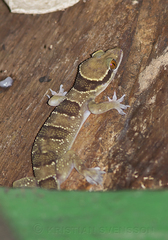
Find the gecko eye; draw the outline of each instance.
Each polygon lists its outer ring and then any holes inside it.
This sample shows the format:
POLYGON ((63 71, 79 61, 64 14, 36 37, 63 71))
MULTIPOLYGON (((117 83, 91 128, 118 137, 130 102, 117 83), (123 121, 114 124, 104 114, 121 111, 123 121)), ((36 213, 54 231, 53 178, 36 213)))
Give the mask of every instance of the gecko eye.
POLYGON ((115 60, 113 58, 110 63, 110 67, 111 69, 115 69, 117 66, 117 64, 115 60))

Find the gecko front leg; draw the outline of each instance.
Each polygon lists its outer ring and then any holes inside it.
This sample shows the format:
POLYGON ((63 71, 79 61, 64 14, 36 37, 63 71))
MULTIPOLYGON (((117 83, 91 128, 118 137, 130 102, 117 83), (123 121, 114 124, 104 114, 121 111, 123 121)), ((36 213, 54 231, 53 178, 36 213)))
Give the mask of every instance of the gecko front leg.
POLYGON ((68 93, 65 91, 64 93, 64 89, 62 84, 61 83, 60 88, 58 93, 56 92, 51 89, 50 90, 52 95, 51 99, 49 95, 47 95, 49 98, 48 104, 51 106, 55 106, 55 107, 59 105, 66 97, 64 96, 68 93))
POLYGON ((108 111, 112 109, 116 109, 121 115, 125 115, 125 112, 121 109, 126 109, 131 106, 122 104, 121 103, 123 100, 125 96, 124 94, 121 98, 120 98, 117 100, 116 92, 115 91, 113 97, 111 100, 108 96, 108 100, 110 101, 99 103, 97 103, 93 100, 89 102, 88 107, 91 113, 96 114, 100 114, 108 111))

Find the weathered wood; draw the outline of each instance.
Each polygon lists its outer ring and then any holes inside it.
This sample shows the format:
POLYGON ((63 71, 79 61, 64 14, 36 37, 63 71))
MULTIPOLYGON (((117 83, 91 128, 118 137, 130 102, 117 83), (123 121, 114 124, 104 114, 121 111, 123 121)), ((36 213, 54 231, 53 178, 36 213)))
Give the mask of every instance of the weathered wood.
MULTIPOLYGON (((47 105, 47 97, 48 89, 59 90, 60 83, 64 85, 65 90, 69 90, 73 84, 79 63, 88 58, 90 54, 99 49, 105 50, 117 46, 122 48, 124 52, 124 57, 114 83, 96 100, 100 101, 112 96, 115 89, 118 97, 126 94, 125 104, 129 103, 131 107, 125 117, 120 116, 115 110, 101 115, 91 115, 81 130, 72 149, 77 151, 81 158, 86 159, 86 165, 94 167, 98 165, 107 172, 104 179, 104 189, 142 188, 156 188, 167 187, 168 181, 168 165, 167 161, 168 151, 168 127, 167 123, 168 107, 168 90, 167 81, 168 71, 166 67, 168 63, 168 56, 165 50, 168 44, 168 26, 167 1, 119 1, 108 0, 102 1, 90 0, 85 2, 81 1, 67 10, 44 15, 26 15, 10 13, 4 2, 0 1, 0 81, 7 76, 13 77, 14 83, 12 87, 0 90, 0 144, 1 148, 0 161, 0 186, 12 186, 12 182, 22 177, 33 176, 31 161, 31 148, 36 135, 53 108, 47 105)), ((91 186, 74 170, 62 187, 66 189, 84 189, 92 187, 92 189, 101 189, 100 186, 91 186)))

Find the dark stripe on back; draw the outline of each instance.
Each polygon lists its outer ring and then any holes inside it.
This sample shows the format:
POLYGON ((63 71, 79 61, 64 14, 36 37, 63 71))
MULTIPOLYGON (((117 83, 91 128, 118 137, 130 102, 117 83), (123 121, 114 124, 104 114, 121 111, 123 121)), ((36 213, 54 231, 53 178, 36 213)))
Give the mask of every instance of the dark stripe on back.
POLYGON ((38 167, 49 165, 53 163, 51 162, 55 162, 58 157, 54 152, 47 151, 49 152, 45 153, 42 154, 40 150, 39 150, 34 154, 32 154, 32 161, 33 167, 37 167, 40 168, 38 167))
POLYGON ((89 80, 85 78, 82 76, 81 75, 79 71, 74 85, 74 87, 75 89, 79 91, 88 91, 96 89, 96 87, 105 83, 110 79, 112 72, 112 70, 110 69, 107 74, 102 80, 103 81, 95 81, 89 80))
POLYGON ((69 131, 60 127, 50 126, 48 126, 44 125, 40 131, 38 135, 39 139, 41 137, 46 139, 48 138, 61 139, 65 139, 69 133, 69 131))
POLYGON ((59 104, 57 108, 56 106, 55 112, 56 111, 59 113, 65 114, 69 116, 78 116, 78 115, 80 108, 79 104, 75 102, 73 102, 69 100, 65 99, 61 104, 60 102, 60 106, 59 104))
POLYGON ((51 189, 57 189, 57 184, 54 178, 52 177, 50 177, 44 180, 42 180, 39 182, 39 186, 44 188, 51 189))

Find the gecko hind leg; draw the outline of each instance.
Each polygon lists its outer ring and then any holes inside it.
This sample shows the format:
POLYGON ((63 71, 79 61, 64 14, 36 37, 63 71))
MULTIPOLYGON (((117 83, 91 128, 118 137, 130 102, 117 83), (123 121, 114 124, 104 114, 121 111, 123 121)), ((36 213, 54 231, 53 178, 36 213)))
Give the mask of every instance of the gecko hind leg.
POLYGON ((59 159, 59 162, 57 163, 56 170, 56 179, 58 187, 58 189, 60 189, 60 185, 66 180, 70 173, 73 168, 75 167, 75 168, 80 174, 84 176, 89 183, 94 184, 98 184, 102 185, 103 181, 103 175, 105 172, 100 170, 100 168, 99 167, 91 168, 86 168, 84 164, 83 165, 83 160, 72 150, 68 150, 70 151, 67 151, 63 158, 59 159))
POLYGON ((92 168, 88 168, 83 164, 83 160, 80 159, 79 156, 78 156, 74 153, 75 154, 74 161, 74 166, 79 173, 85 177, 87 181, 91 184, 96 184, 96 185, 98 184, 102 185, 103 183, 103 174, 105 174, 105 171, 101 171, 99 167, 92 168))

